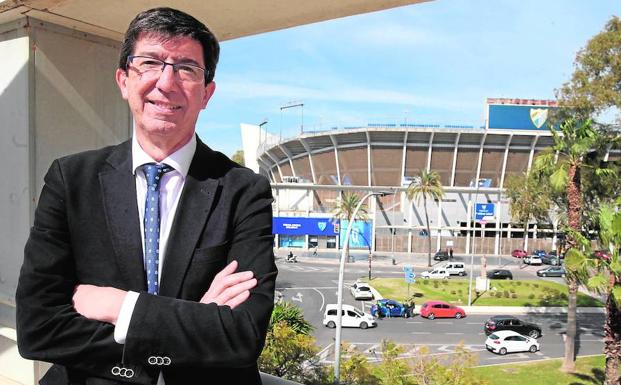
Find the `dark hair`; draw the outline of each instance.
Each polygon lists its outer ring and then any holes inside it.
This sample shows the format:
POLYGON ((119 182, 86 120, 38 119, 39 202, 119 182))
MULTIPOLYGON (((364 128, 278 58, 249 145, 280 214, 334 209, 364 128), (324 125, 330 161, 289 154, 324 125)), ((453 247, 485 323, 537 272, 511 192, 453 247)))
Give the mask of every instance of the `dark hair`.
POLYGON ((160 7, 144 11, 138 14, 131 22, 125 34, 121 49, 119 63, 119 67, 127 72, 127 64, 128 56, 133 54, 136 42, 142 36, 146 34, 158 35, 166 39, 170 39, 181 36, 189 37, 199 42, 202 46, 205 65, 208 73, 205 79, 205 85, 213 80, 217 63, 219 58, 220 47, 216 37, 205 25, 195 18, 188 14, 178 10, 165 7, 160 7))

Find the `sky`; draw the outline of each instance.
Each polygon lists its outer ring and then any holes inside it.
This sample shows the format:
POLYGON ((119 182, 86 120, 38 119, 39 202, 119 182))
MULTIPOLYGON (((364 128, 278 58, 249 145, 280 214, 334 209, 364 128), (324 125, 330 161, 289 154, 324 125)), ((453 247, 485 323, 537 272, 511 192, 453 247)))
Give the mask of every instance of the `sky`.
POLYGON ((293 137, 301 132, 365 126, 369 123, 394 123, 483 125, 485 99, 491 97, 553 99, 555 90, 570 79, 576 53, 596 34, 601 31, 613 15, 621 16, 621 0, 437 0, 403 7, 328 21, 222 42, 220 60, 215 74, 216 92, 199 118, 196 131, 209 146, 230 156, 241 147, 240 123, 258 124, 268 119, 263 127, 273 134, 284 138, 293 137), (302 103, 304 107, 280 108, 302 103))

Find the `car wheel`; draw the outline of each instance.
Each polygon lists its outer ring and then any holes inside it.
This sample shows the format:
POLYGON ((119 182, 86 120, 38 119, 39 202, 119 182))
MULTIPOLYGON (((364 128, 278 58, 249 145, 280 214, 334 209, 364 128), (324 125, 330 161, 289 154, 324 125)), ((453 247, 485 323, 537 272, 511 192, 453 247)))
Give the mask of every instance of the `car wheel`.
POLYGON ((454 317, 457 319, 458 319, 462 318, 462 314, 458 312, 457 312, 454 317))
POLYGON ((467 274, 465 272, 461 272, 460 271, 459 276, 464 276, 467 274))
POLYGON ((528 333, 528 336, 535 339, 539 337, 540 334, 539 333, 537 330, 534 329, 532 330, 528 333))
POLYGON ((542 272, 542 277, 547 277, 547 274, 543 273, 542 272))
POLYGON ((359 327, 362 329, 366 329, 368 328, 368 324, 366 322, 362 322, 359 327))
POLYGON ((435 319, 435 317, 434 313, 430 313, 427 318, 431 320, 435 319))
POLYGON ((403 315, 405 318, 409 318, 411 315, 410 311, 409 310, 405 310, 403 315))
POLYGON ((335 322, 331 321, 329 321, 326 326, 329 328, 335 328, 336 326, 335 322))
POLYGON ((532 354, 533 353, 537 352, 537 349, 536 345, 532 345, 529 350, 532 354))
POLYGON ((565 274, 561 274, 561 278, 565 278, 566 275, 565 274))
POLYGON ((507 349, 503 347, 503 348, 500 349, 499 352, 500 355, 505 355, 507 353, 507 349))

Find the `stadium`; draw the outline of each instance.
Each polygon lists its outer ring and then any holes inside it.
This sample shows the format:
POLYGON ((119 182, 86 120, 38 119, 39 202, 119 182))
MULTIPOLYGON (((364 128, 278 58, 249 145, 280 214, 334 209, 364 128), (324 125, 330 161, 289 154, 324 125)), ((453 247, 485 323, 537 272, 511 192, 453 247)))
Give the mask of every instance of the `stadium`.
MULTIPOLYGON (((262 130, 260 126, 241 124, 246 165, 270 178, 275 199, 273 212, 276 247, 309 250, 339 249, 343 241, 345 224, 331 217, 340 193, 355 192, 361 197, 370 192, 391 192, 390 196, 372 196, 367 202, 368 219, 364 221, 356 221, 350 247, 379 254, 427 252, 427 235, 423 203, 406 199, 405 191, 414 176, 424 169, 436 171, 440 177, 446 196, 440 201, 427 201, 433 250, 452 249, 457 253, 503 255, 523 246, 524 225, 513 221, 509 212, 509 202, 503 194, 504 183, 510 175, 521 174, 532 168, 534 157, 554 143, 547 123, 548 111, 556 107, 555 100, 493 99, 486 100, 486 123, 479 127, 453 125, 403 124, 369 124, 365 127, 334 128, 326 131, 304 132, 294 137, 281 139, 262 130)), ((552 217, 545 223, 529 223, 526 249, 553 250, 559 243, 557 221, 552 217)), ((619 149, 610 149, 610 158, 619 159, 619 149)))

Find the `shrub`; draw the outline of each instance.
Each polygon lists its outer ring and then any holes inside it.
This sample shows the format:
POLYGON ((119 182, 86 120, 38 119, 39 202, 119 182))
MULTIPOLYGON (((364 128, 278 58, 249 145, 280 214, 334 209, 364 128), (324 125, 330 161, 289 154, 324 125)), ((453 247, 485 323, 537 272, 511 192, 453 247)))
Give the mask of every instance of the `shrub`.
POLYGON ((528 295, 528 299, 533 300, 535 298, 535 294, 532 293, 528 295))
POLYGON ((429 284, 429 280, 427 279, 423 279, 422 282, 424 285, 428 285, 429 284))
POLYGON ((516 299, 518 298, 518 295, 516 293, 512 293, 514 294, 511 294, 511 298, 516 299))
POLYGON ((509 298, 510 296, 510 295, 509 291, 505 290, 504 291, 503 293, 505 298, 509 298))
POLYGON ((517 286, 521 286, 522 284, 522 282, 521 281, 517 281, 515 282, 517 286))
POLYGON ((454 295, 458 294, 457 293, 455 290, 451 290, 451 294, 454 295))
POLYGON ((533 286, 535 288, 539 288, 540 285, 538 283, 534 283, 533 286))
POLYGON ((516 289, 511 288, 510 291, 513 295, 516 291, 514 290, 516 289))
POLYGON ((503 294, 502 292, 498 291, 495 293, 495 297, 497 298, 501 298, 503 294))

